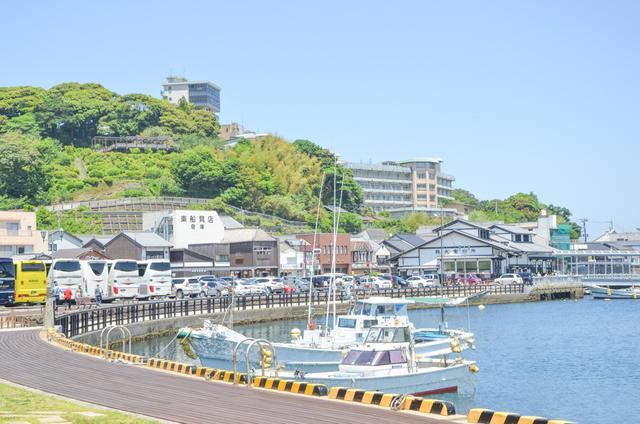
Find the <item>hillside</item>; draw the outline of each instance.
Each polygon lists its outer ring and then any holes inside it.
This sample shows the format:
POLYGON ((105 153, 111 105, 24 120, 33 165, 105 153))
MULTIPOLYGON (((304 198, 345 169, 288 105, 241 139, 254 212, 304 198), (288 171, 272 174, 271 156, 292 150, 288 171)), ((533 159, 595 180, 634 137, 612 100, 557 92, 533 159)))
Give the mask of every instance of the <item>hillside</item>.
MULTIPOLYGON (((228 150, 217 137, 219 125, 214 115, 185 103, 177 105, 145 95, 135 94, 121 96, 97 84, 64 83, 47 90, 36 87, 0 87, 0 208, 4 209, 43 205, 57 202, 145 196, 184 196, 212 199, 217 206, 227 204, 292 220, 314 222, 320 184, 324 175, 323 202, 332 204, 335 155, 305 139, 290 143, 279 137, 271 136, 252 141, 241 141, 228 150), (133 135, 161 135, 169 137, 178 150, 171 152, 97 152, 87 147, 94 135, 124 136, 133 135)), ((343 208, 355 212, 361 208, 362 192, 353 180, 350 171, 338 166, 338 186, 344 185, 343 208)), ((342 229, 356 232, 363 225, 354 214, 344 214, 342 229)), ((324 210, 321 214, 321 229, 331 228, 331 220, 324 210)))

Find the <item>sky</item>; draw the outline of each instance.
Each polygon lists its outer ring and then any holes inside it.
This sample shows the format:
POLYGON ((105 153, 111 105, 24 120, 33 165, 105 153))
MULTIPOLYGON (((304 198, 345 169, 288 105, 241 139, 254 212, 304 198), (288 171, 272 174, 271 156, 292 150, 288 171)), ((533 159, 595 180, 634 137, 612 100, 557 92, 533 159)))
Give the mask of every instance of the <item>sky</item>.
POLYGON ((640 1, 543 0, 519 1, 282 1, 108 1, 25 1, 3 3, 0 36, 4 42, 0 56, 0 86, 31 85, 46 87, 67 81, 97 82, 120 94, 145 93, 160 97, 161 84, 169 73, 213 81, 222 88, 220 121, 238 122, 251 130, 274 133, 291 140, 305 138, 337 152, 344 160, 370 162, 428 156, 443 158, 443 171, 456 177, 455 187, 466 188, 482 199, 504 198, 516 192, 535 192, 543 202, 568 207, 576 218, 587 218, 590 237, 608 228, 610 219, 618 231, 640 228, 637 164, 640 160, 640 54, 640 1))

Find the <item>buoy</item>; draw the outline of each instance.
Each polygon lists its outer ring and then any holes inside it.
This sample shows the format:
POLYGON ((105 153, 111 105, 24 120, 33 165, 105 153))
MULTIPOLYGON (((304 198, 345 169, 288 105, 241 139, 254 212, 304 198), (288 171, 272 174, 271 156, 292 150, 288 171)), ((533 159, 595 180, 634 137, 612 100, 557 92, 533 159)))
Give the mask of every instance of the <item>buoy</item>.
POLYGON ((610 301, 612 299, 608 298, 603 299, 606 301, 610 301))
POLYGON ((290 333, 292 339, 296 340, 300 337, 301 333, 301 330, 297 328, 293 328, 290 333))
POLYGON ((475 364, 470 364, 469 366, 469 370, 473 373, 475 373, 479 372, 479 367, 475 364))
POLYGON ((478 306, 478 309, 483 310, 485 309, 485 305, 482 305, 482 304, 478 306))

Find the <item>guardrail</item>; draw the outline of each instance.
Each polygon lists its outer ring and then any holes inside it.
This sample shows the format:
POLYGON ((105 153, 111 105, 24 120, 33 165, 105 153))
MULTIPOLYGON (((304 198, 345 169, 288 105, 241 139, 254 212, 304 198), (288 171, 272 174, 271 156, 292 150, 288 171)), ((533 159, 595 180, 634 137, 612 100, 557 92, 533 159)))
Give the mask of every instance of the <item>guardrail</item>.
MULTIPOLYGON (((62 314, 55 317, 55 325, 62 327, 60 332, 69 338, 89 332, 97 331, 109 325, 123 325, 138 322, 193 315, 211 314, 225 311, 230 305, 230 296, 218 297, 128 303, 83 310, 62 314)), ((359 298, 374 296, 400 297, 429 296, 463 297, 486 291, 490 294, 520 294, 525 292, 525 286, 520 284, 504 285, 490 285, 478 284, 432 288, 385 289, 374 291, 360 291, 352 293, 359 298)), ((311 300, 307 293, 280 294, 274 295, 249 295, 236 298, 234 310, 262 309, 308 305, 309 301, 314 305, 326 304, 328 293, 328 291, 314 291, 311 300)), ((340 303, 351 299, 341 291, 336 293, 336 300, 340 303)))

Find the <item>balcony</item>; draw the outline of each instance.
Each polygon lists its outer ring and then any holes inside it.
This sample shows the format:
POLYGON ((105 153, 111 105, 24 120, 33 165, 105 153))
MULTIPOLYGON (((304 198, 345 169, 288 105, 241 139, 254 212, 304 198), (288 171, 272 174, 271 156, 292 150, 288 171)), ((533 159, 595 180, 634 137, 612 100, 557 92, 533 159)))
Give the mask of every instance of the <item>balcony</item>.
POLYGON ((12 229, 0 228, 0 237, 33 237, 36 233, 39 235, 39 231, 27 230, 22 229, 16 230, 12 229))

